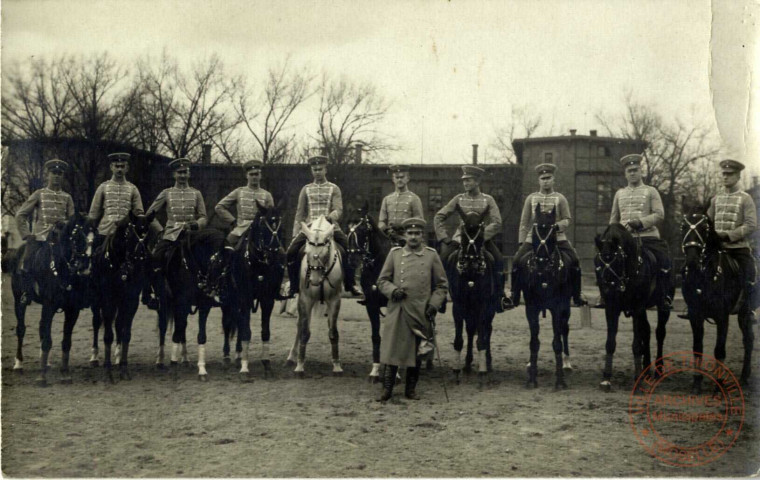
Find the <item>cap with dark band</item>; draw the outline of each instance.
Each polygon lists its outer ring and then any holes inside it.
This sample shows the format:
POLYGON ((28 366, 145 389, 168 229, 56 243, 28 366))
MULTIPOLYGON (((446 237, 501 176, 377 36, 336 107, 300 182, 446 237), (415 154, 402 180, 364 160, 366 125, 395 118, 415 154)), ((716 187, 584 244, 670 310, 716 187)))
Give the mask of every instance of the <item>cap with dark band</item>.
POLYGON ((425 219, 413 217, 405 219, 401 224, 401 227, 405 229, 418 228, 424 230, 426 226, 425 219))
POLYGON ((479 179, 485 174, 485 170, 479 167, 471 165, 464 165, 461 167, 463 172, 462 179, 470 178, 474 178, 479 179))
POLYGON ((51 159, 44 164, 44 168, 49 171, 59 173, 64 173, 68 169, 69 165, 65 161, 58 159, 51 159))
POLYGON ((538 175, 549 174, 554 174, 557 168, 557 166, 553 164, 549 163, 544 163, 536 166, 535 169, 538 175))
POLYGON ((328 162, 328 158, 325 156, 320 155, 316 156, 313 156, 308 159, 308 163, 312 166, 322 165, 326 165, 328 162))
POLYGON ((254 170, 261 170, 263 163, 259 160, 251 160, 247 162, 246 161, 243 166, 246 172, 248 172, 254 170))
POLYGON ((185 167, 189 167, 191 164, 190 160, 186 158, 177 158, 169 163, 169 166, 171 170, 175 171, 181 168, 185 167))
POLYGON ((131 156, 129 153, 119 152, 115 153, 110 153, 107 157, 111 163, 118 162, 127 162, 130 160, 131 156))
POLYGON ((619 160, 621 165, 624 169, 630 166, 639 166, 642 160, 643 160, 643 156, 639 154, 630 154, 625 156, 624 156, 619 160))
POLYGON ((392 174, 397 173, 409 172, 410 168, 409 165, 401 164, 395 164, 388 167, 388 171, 392 174))
POLYGON ((719 164, 723 172, 728 173, 733 173, 740 172, 745 169, 745 165, 738 161, 731 159, 726 159, 719 162, 719 164))

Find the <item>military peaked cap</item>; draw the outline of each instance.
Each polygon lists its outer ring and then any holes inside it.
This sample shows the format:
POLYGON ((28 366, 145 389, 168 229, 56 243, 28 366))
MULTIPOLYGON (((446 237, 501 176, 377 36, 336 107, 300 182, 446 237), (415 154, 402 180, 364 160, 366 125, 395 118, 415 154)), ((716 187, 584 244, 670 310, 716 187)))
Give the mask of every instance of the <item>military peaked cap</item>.
POLYGON ((69 165, 65 161, 58 159, 51 159, 44 164, 44 168, 49 171, 54 171, 58 173, 63 173, 68 169, 69 165))
POLYGON ((411 217, 413 218, 408 218, 404 220, 401 224, 402 228, 406 229, 413 228, 418 228, 424 230, 426 226, 425 220, 421 218, 417 218, 411 217))
POLYGON ((542 175, 547 173, 554 174, 557 168, 557 166, 553 164, 549 163, 544 163, 536 166, 535 169, 538 175, 542 175))
POLYGON ((730 173, 740 172, 745 169, 745 165, 738 161, 731 159, 723 159, 719 164, 723 172, 730 173))
POLYGON ((643 156, 639 154, 630 154, 622 157, 620 160, 621 165, 625 170, 628 166, 639 165, 643 159, 643 156))
POLYGON ((243 164, 243 166, 246 171, 256 170, 260 170, 262 167, 263 163, 259 160, 251 160, 247 162, 243 164))
POLYGON ((174 171, 184 167, 189 167, 191 163, 189 159, 185 158, 177 158, 169 163, 169 167, 174 171))
POLYGON ((110 163, 117 162, 128 162, 132 156, 128 153, 120 152, 116 153, 112 153, 107 156, 107 159, 108 157, 110 163))
POLYGON ((317 156, 313 156, 308 159, 308 163, 312 166, 321 165, 325 165, 328 163, 328 159, 326 156, 318 155, 317 156))
POLYGON ((464 165, 461 167, 463 172, 462 179, 469 178, 475 178, 479 179, 486 173, 485 170, 479 167, 471 165, 464 165))
POLYGON ((390 166, 389 167, 388 169, 390 174, 396 173, 409 172, 410 168, 409 165, 401 164, 395 164, 390 166))

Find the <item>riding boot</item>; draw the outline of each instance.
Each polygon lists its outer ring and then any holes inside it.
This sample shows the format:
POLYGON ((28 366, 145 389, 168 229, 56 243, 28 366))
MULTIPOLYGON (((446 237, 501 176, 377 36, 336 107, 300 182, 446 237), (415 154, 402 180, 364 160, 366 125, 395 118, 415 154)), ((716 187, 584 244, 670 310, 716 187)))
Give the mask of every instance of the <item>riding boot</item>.
POLYGON ((506 298, 509 303, 506 308, 514 308, 519 306, 520 299, 519 278, 519 272, 517 267, 512 269, 511 276, 511 290, 510 297, 506 298))
POLYGON ((672 310, 673 306, 673 302, 672 293, 673 291, 671 275, 671 270, 664 271, 660 268, 658 277, 659 276, 658 280, 661 284, 662 302, 662 307, 667 310, 672 310))
POLYGON ((21 273, 22 292, 19 301, 24 305, 30 305, 34 297, 34 279, 32 275, 28 273, 21 273))
POLYGON ((293 297, 299 292, 300 274, 300 267, 301 262, 297 259, 287 264, 289 283, 290 281, 289 292, 289 297, 293 297))
POLYGON ((394 388, 397 373, 398 371, 398 366, 386 365, 383 372, 383 390, 380 396, 375 401, 381 402, 385 402, 389 400, 392 396, 393 386, 394 388))
POLYGON ((572 290, 572 296, 573 302, 575 306, 580 307, 589 303, 583 298, 581 288, 581 271, 579 267, 570 267, 570 278, 572 290))
POLYGON ((149 279, 143 286, 141 298, 142 298, 142 303, 147 306, 148 309, 154 310, 158 310, 159 304, 157 296, 154 296, 152 292, 152 281, 149 279))
POLYGON ((493 280, 497 291, 495 297, 496 301, 495 310, 500 313, 503 312, 510 307, 511 304, 504 293, 505 283, 504 265, 502 260, 495 260, 493 270, 494 276, 493 280))
POLYGON ((419 379, 420 370, 421 362, 419 358, 418 358, 416 367, 407 367, 406 372, 405 397, 411 400, 419 400, 420 398, 416 393, 416 386, 419 379))
POLYGON ((344 288, 346 292, 355 297, 360 297, 364 294, 356 287, 355 280, 355 270, 350 264, 348 260, 348 255, 343 254, 342 266, 344 274, 344 288))

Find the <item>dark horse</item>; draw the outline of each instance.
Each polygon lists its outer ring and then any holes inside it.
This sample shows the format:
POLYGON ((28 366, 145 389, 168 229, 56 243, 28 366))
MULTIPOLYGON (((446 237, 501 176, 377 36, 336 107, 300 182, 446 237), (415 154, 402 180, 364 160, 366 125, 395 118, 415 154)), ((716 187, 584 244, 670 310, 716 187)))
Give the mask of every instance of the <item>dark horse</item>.
POLYGON ((494 298, 497 292, 492 280, 493 259, 483 247, 485 226, 483 220, 488 214, 488 207, 480 214, 473 212, 465 213, 458 204, 456 210, 461 219, 461 231, 462 239, 459 249, 453 252, 448 259, 443 260, 449 282, 449 289, 452 300, 452 311, 455 324, 454 348, 457 353, 457 359, 454 371, 458 382, 461 369, 461 354, 463 347, 463 326, 466 326, 468 340, 464 371, 470 372, 473 360, 473 337, 477 334, 478 368, 479 385, 484 386, 488 379, 488 373, 492 370, 491 363, 490 339, 492 331, 492 323, 495 315, 494 298))
POLYGON ((206 322, 214 301, 208 293, 208 274, 212 256, 224 248, 224 234, 220 231, 209 227, 196 232, 183 231, 174 246, 167 249, 163 264, 164 280, 159 286, 159 346, 158 363, 161 368, 166 332, 171 318, 174 322, 174 329, 172 335, 172 348, 170 364, 173 377, 177 379, 181 348, 184 364, 186 361, 186 336, 187 320, 193 306, 197 307, 199 326, 197 339, 198 345, 198 374, 201 381, 208 380, 205 365, 206 322))
MULTIPOLYGON (((601 388, 606 391, 611 390, 612 367, 620 313, 633 318, 633 350, 635 378, 638 378, 651 363, 650 342, 651 330, 646 311, 649 307, 657 306, 658 320, 656 329, 657 349, 657 360, 661 359, 663 352, 663 345, 666 334, 666 326, 670 313, 669 309, 662 307, 662 296, 673 292, 663 292, 656 286, 657 268, 655 257, 641 247, 641 243, 619 223, 609 225, 603 233, 595 237, 597 252, 594 259, 596 278, 604 301, 607 326, 606 357, 601 388)), ((659 363, 655 369, 655 376, 660 370, 659 363)))
POLYGON ((363 207, 356 209, 350 217, 347 237, 349 261, 354 268, 361 263, 361 276, 360 283, 365 296, 364 303, 370 320, 372 341, 372 358, 373 364, 369 376, 371 381, 379 381, 380 369, 380 327, 381 307, 387 306, 387 299, 379 290, 376 283, 392 245, 390 240, 377 226, 374 220, 368 213, 368 206, 366 202, 363 207))
POLYGON ((270 324, 271 315, 276 300, 282 299, 279 292, 284 275, 285 261, 285 251, 281 236, 282 219, 280 213, 280 205, 268 209, 257 201, 258 212, 224 265, 228 271, 224 273, 225 282, 222 287, 222 301, 224 340, 223 352, 225 365, 230 362, 230 339, 237 330, 237 339, 236 350, 240 359, 240 379, 250 380, 248 350, 251 338, 250 315, 261 308, 261 338, 262 342, 261 359, 265 377, 271 374, 271 366, 269 358, 270 324))
POLYGON ((96 296, 92 306, 93 316, 93 342, 91 364, 97 366, 98 337, 101 324, 105 327, 103 341, 105 346, 104 365, 107 380, 113 383, 111 350, 114 339, 113 325, 115 325, 117 347, 115 351, 115 361, 119 366, 120 379, 130 380, 131 376, 128 366, 128 355, 133 320, 138 308, 140 292, 150 276, 150 246, 154 239, 150 227, 155 214, 137 215, 131 212, 119 221, 115 230, 96 251, 93 261, 94 269, 93 282, 96 296))
MULTIPOLYGON (((743 280, 736 264, 721 248, 720 240, 709 217, 703 213, 691 213, 683 216, 681 248, 685 256, 685 264, 682 271, 683 281, 682 290, 688 309, 693 336, 693 350, 696 362, 701 362, 701 355, 703 351, 704 321, 708 318, 714 319, 717 329, 717 335, 714 355, 717 360, 724 362, 726 355, 726 345, 730 314, 739 313, 738 319, 743 338, 744 356, 740 381, 744 386, 748 382, 751 370, 751 359, 754 337, 749 306, 745 305, 747 293, 743 286, 743 280)), ((698 395, 701 391, 702 375, 695 375, 693 382, 693 394, 698 395)))
POLYGON ((43 305, 39 326, 39 331, 41 346, 40 365, 41 371, 36 381, 39 386, 47 386, 48 357, 52 344, 51 326, 55 313, 61 309, 65 314, 62 348, 61 382, 72 383, 69 365, 69 356, 72 340, 72 333, 81 309, 86 308, 89 302, 92 247, 95 234, 95 226, 86 216, 77 212, 66 222, 59 222, 51 232, 46 243, 37 250, 26 266, 26 274, 20 271, 26 245, 19 248, 10 263, 15 312, 17 319, 16 335, 18 340, 14 371, 23 372, 23 358, 22 347, 26 329, 25 322, 26 305, 21 299, 28 281, 25 276, 33 277, 34 290, 32 300, 43 305))
POLYGON ((553 340, 552 345, 555 356, 555 389, 567 389, 564 377, 563 353, 569 356, 568 337, 569 333, 570 299, 572 295, 572 288, 569 275, 570 258, 557 248, 558 227, 556 223, 556 209, 546 212, 541 212, 541 206, 537 205, 531 235, 532 252, 527 255, 518 275, 520 289, 524 292, 526 315, 531 333, 530 348, 530 359, 527 368, 526 387, 537 387, 537 361, 540 344, 539 335, 540 328, 539 319, 541 313, 545 318, 547 309, 552 317, 553 340))

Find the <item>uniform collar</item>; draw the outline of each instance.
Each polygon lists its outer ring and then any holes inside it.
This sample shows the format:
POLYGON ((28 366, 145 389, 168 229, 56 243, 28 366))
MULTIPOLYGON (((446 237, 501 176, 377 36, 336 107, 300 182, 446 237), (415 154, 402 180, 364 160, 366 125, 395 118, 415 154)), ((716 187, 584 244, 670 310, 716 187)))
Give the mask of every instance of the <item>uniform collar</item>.
POLYGON ((628 185, 626 187, 627 189, 634 190, 644 187, 646 187, 646 184, 642 182, 639 186, 635 187, 628 185))
POLYGON ((62 188, 56 189, 54 189, 48 186, 45 186, 44 189, 45 189, 52 192, 58 194, 56 193, 60 193, 64 190, 62 188))
POLYGON ((481 197, 483 194, 482 190, 481 192, 480 190, 478 193, 474 195, 470 195, 468 192, 464 192, 462 195, 467 198, 473 199, 481 197))
POLYGON ((723 189, 723 193, 728 194, 732 194, 741 191, 741 189, 738 182, 734 186, 730 188, 724 187, 723 189))
POLYGON ((557 192, 553 190, 550 192, 545 194, 539 190, 540 191, 536 192, 538 194, 547 197, 545 196, 550 196, 556 194, 557 192))
POLYGON ((175 184, 172 188, 179 190, 190 190, 191 188, 189 184, 186 186, 182 187, 175 184))
POLYGON ((410 193, 409 189, 408 189, 404 191, 394 190, 394 194, 398 196, 405 194, 406 194, 410 193))
POLYGON ((312 184, 318 186, 326 186, 330 183, 329 180, 326 179, 322 182, 313 181, 312 184))
POLYGON ((402 256, 406 256, 405 257, 409 255, 414 254, 418 256, 423 256, 425 250, 424 246, 417 252, 413 251, 410 249, 405 245, 402 249, 402 256))

